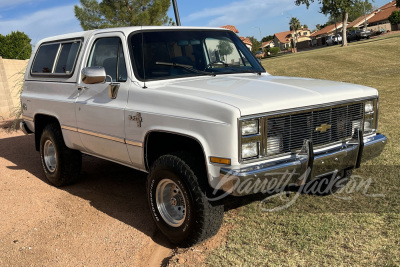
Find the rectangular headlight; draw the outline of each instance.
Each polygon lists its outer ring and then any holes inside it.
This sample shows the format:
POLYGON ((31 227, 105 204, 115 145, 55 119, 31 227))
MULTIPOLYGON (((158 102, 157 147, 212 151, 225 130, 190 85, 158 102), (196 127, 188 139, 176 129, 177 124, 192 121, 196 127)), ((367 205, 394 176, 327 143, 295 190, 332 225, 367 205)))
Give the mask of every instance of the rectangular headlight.
POLYGON ((377 101, 376 99, 374 100, 366 101, 364 104, 364 123, 363 128, 364 134, 367 134, 375 132, 377 127, 377 101))
POLYGON ((253 119, 255 120, 250 120, 242 121, 242 136, 257 134, 259 133, 259 120, 257 119, 253 119))
POLYGON ((374 102, 372 101, 366 101, 364 105, 365 112, 366 114, 374 111, 374 102))
POLYGON ((259 154, 259 143, 257 142, 248 142, 250 143, 246 143, 242 144, 242 157, 243 159, 257 157, 259 154))

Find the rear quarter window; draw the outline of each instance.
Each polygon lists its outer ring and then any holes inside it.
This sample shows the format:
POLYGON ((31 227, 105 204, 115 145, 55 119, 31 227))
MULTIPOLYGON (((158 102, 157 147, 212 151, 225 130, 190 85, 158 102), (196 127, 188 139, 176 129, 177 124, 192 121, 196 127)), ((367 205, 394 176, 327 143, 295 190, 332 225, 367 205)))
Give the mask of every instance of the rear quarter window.
POLYGON ((42 75, 71 76, 73 73, 77 57, 81 45, 81 41, 69 41, 59 42, 48 44, 42 44, 38 50, 35 57, 34 62, 32 66, 31 73, 33 75, 42 75))

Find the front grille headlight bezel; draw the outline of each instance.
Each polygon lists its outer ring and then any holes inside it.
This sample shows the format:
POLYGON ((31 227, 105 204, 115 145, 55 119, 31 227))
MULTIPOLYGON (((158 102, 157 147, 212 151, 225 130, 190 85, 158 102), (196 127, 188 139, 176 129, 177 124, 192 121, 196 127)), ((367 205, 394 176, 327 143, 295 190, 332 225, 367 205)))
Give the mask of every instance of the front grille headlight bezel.
POLYGON ((262 154, 261 147, 263 147, 263 143, 264 119, 262 118, 252 118, 250 119, 239 120, 239 161, 254 159, 259 158, 262 154), (257 147, 257 153, 251 154, 244 154, 244 146, 248 145, 248 147, 251 143, 254 147, 255 143, 257 147), (248 130, 246 131, 243 130, 244 127, 249 127, 249 125, 254 128, 252 132, 248 130))
MULTIPOLYGON (((361 128, 363 131, 365 136, 376 134, 378 126, 378 120, 379 102, 377 97, 375 98, 367 98, 356 100, 343 102, 339 102, 315 106, 306 107, 283 111, 265 113, 258 116, 247 116, 238 120, 239 150, 239 162, 253 162, 262 159, 267 159, 288 156, 299 151, 298 149, 287 151, 283 148, 286 137, 280 135, 279 130, 275 132, 272 127, 268 132, 269 125, 268 121, 274 119, 291 115, 295 115, 304 113, 337 108, 345 106, 349 106, 362 103, 362 114, 360 114, 361 118, 356 121, 350 122, 350 129, 361 128), (248 157, 242 153, 242 144, 257 142, 258 153, 248 157), (258 133, 254 130, 250 134, 243 132, 242 127, 245 122, 249 124, 253 123, 253 128, 257 128, 255 125, 258 125, 258 133), (366 127, 371 124, 370 128, 366 127)), ((322 148, 337 144, 338 145, 347 143, 352 138, 349 136, 330 143, 315 145, 315 148, 322 148)))

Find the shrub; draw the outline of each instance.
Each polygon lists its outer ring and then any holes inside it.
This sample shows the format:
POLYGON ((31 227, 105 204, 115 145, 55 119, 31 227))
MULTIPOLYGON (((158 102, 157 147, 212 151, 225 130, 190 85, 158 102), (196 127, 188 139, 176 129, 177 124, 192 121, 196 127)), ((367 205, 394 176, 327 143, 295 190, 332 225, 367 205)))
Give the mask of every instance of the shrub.
POLYGON ((25 33, 17 31, 18 32, 12 32, 4 36, 0 34, 0 56, 6 59, 29 59, 32 51, 31 40, 25 33))
POLYGON ((388 18, 391 24, 396 25, 396 24, 400 24, 400 11, 393 11, 389 18, 388 18))
POLYGON ((272 47, 274 48, 270 48, 269 50, 272 55, 276 55, 281 51, 279 47, 272 47))

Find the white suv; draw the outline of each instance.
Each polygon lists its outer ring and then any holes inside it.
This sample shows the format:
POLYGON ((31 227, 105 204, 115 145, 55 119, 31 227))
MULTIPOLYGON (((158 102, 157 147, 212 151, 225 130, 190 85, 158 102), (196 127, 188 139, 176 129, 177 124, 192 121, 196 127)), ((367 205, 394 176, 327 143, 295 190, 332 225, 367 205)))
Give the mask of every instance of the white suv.
POLYGON ((232 31, 217 28, 167 27, 127 27, 74 33, 44 39, 37 44, 27 67, 21 100, 23 109, 22 130, 35 135, 35 147, 39 151, 44 172, 50 183, 61 186, 73 183, 81 177, 82 153, 116 162, 148 173, 147 192, 151 212, 157 226, 172 242, 188 246, 201 241, 215 234, 221 226, 224 208, 221 199, 225 194, 242 195, 273 190, 272 184, 284 191, 289 186, 306 186, 312 179, 335 175, 342 179, 363 161, 378 156, 386 143, 386 137, 377 132, 378 106, 378 93, 376 89, 347 83, 288 77, 275 77, 268 74, 247 48, 232 31), (270 186, 267 190, 255 186, 251 192, 244 189, 257 183, 270 186), (290 177, 276 174, 291 172, 290 177))
POLYGON ((327 37, 326 42, 326 44, 327 46, 337 44, 342 42, 342 36, 339 34, 335 34, 337 35, 332 35, 327 37))

